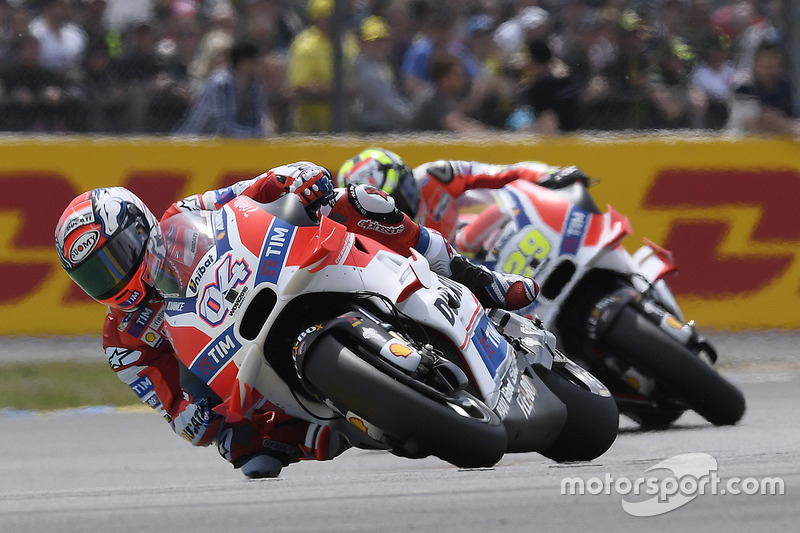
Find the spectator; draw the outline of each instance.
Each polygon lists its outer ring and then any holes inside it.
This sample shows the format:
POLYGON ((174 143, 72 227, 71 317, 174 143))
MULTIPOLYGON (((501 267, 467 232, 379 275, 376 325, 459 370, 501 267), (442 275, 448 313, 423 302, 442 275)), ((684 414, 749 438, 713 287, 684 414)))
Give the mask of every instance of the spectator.
POLYGON ((534 5, 525 7, 519 10, 515 16, 500 25, 495 32, 494 39, 507 58, 519 51, 527 42, 545 38, 549 29, 549 13, 542 8, 534 5))
POLYGON ((211 73, 221 68, 228 68, 230 52, 235 40, 228 34, 218 30, 214 30, 205 35, 198 46, 194 56, 188 66, 189 82, 189 89, 193 99, 198 99, 211 73))
POLYGON ((147 21, 141 21, 134 24, 129 30, 122 54, 115 62, 114 68, 117 76, 126 89, 128 101, 128 112, 125 122, 128 132, 143 132, 147 130, 147 115, 153 93, 156 89, 154 85, 156 77, 160 70, 159 60, 156 55, 155 46, 158 40, 157 32, 152 23, 147 21))
POLYGON ((447 131, 459 133, 480 133, 490 131, 478 122, 466 116, 459 108, 459 99, 466 87, 467 81, 461 59, 446 51, 439 51, 431 57, 430 70, 433 81, 433 86, 424 88, 415 96, 412 123, 412 129, 426 131, 447 131))
POLYGON ((371 15, 362 22, 360 30, 360 51, 354 66, 354 87, 356 103, 356 120, 357 130, 369 132, 385 132, 407 130, 411 118, 411 105, 400 93, 397 87, 397 82, 388 60, 391 44, 389 27, 383 18, 371 15))
POLYGON ((616 130, 642 128, 644 123, 646 75, 650 65, 645 49, 645 29, 641 17, 634 11, 630 10, 622 13, 615 25, 616 46, 613 55, 602 70, 590 79, 582 94, 581 103, 581 122, 587 129, 608 130, 616 130))
POLYGON ((147 113, 146 132, 156 134, 164 134, 172 132, 188 110, 192 99, 189 89, 189 81, 187 69, 178 56, 178 47, 175 41, 169 38, 162 38, 155 47, 157 62, 159 69, 150 84, 147 113))
POLYGON ((765 41, 758 46, 754 55, 752 79, 736 89, 727 130, 738 133, 775 134, 783 135, 800 134, 800 123, 797 118, 792 97, 792 88, 785 71, 783 53, 778 43, 765 41))
POLYGON ((74 76, 76 79, 87 43, 87 35, 77 24, 70 20, 70 5, 68 0, 42 0, 42 15, 30 23, 30 32, 38 39, 40 49, 39 61, 42 66, 61 75, 74 76))
MULTIPOLYGON (((293 130, 304 133, 331 132, 333 125, 333 117, 331 101, 333 78, 333 49, 330 37, 334 0, 308 0, 308 14, 312 23, 293 40, 289 51, 288 74, 289 83, 294 92, 293 130)), ((345 67, 352 63, 357 53, 357 45, 353 36, 348 34, 343 37, 342 43, 345 67)))
POLYGON ((226 137, 257 138, 264 136, 263 120, 265 111, 265 99, 259 71, 259 49, 254 43, 247 41, 235 43, 230 53, 230 68, 220 68, 212 72, 207 84, 200 97, 191 107, 185 120, 175 132, 180 135, 213 135, 226 137))
POLYGON ((716 33, 711 33, 701 40, 700 51, 701 61, 693 70, 691 74, 691 84, 703 90, 708 101, 708 107, 703 124, 707 128, 717 130, 723 128, 728 119, 728 107, 733 94, 736 71, 729 59, 729 47, 726 39, 716 33))
POLYGON ((0 22, 0 56, 0 65, 9 65, 12 55, 12 48, 16 40, 20 37, 30 33, 29 29, 31 18, 29 10, 27 8, 19 6, 10 6, 6 5, 3 18, 0 22))
POLYGON ((107 47, 102 43, 98 43, 87 50, 84 61, 84 76, 82 82, 82 90, 87 102, 92 104, 86 106, 86 118, 88 131, 100 133, 117 133, 126 130, 123 122, 128 101, 125 89, 115 76, 111 67, 111 60, 107 47))
POLYGON ((81 122, 80 102, 74 89, 63 76, 42 66, 38 61, 40 50, 38 39, 29 34, 17 38, 12 46, 12 58, 10 64, 0 72, 0 79, 5 90, 0 109, 0 129, 5 131, 62 133, 68 131, 81 131, 85 128, 81 122))
POLYGON ((466 26, 466 46, 462 59, 468 72, 471 70, 475 73, 471 80, 469 92, 461 105, 462 111, 479 121, 492 127, 503 128, 512 107, 514 94, 513 80, 504 75, 502 53, 493 41, 493 33, 496 25, 493 19, 485 13, 471 16, 466 26))
POLYGON ((105 43, 109 34, 109 30, 104 17, 107 6, 107 0, 82 0, 79 13, 80 17, 78 21, 80 26, 87 36, 87 44, 87 48, 95 43, 105 43))
POLYGON ((555 68, 552 52, 547 43, 542 39, 533 41, 527 44, 528 61, 523 70, 523 78, 529 84, 521 90, 520 104, 529 107, 533 112, 535 119, 529 127, 536 133, 551 134, 576 130, 577 124, 577 88, 572 81, 563 67, 555 68))
POLYGON ((404 54, 400 71, 404 93, 413 97, 419 90, 433 82, 432 75, 429 68, 432 56, 441 51, 447 50, 453 38, 453 17, 451 12, 444 8, 440 7, 435 10, 423 10, 421 16, 426 17, 421 21, 420 32, 404 54))
POLYGON ((648 73, 646 88, 647 104, 646 113, 641 122, 641 127, 660 129, 693 128, 700 127, 707 108, 707 99, 702 89, 690 83, 689 75, 694 61, 694 54, 690 47, 679 37, 673 37, 660 43, 656 52, 656 58, 648 73))

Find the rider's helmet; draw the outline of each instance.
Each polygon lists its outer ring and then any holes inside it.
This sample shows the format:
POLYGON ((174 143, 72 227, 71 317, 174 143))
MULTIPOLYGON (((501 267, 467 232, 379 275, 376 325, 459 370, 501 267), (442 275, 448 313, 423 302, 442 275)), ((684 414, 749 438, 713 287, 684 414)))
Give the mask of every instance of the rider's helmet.
POLYGON ((148 301, 154 294, 154 278, 164 258, 165 248, 160 228, 156 218, 136 195, 121 187, 95 189, 80 195, 71 202, 61 216, 55 231, 56 248, 63 267, 72 279, 92 298, 111 307, 127 311, 132 311, 148 301))
POLYGON ((409 166, 396 154, 391 151, 379 148, 368 148, 349 160, 342 165, 337 176, 337 186, 367 184, 381 189, 394 199, 396 207, 413 219, 418 214, 420 199, 420 191, 409 166))

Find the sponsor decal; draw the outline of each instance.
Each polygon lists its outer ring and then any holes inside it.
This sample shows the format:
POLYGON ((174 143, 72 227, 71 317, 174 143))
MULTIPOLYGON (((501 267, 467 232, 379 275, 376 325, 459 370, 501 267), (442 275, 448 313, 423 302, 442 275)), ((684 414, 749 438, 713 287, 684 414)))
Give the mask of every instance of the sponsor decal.
POLYGON ((130 293, 132 294, 125 300, 125 302, 121 305, 124 307, 129 307, 133 305, 142 295, 141 291, 135 290, 130 293))
POLYGON ((171 316, 188 313, 193 313, 195 310, 195 304, 196 298, 171 298, 166 301, 166 315, 171 316))
POLYGON ((248 218, 250 214, 259 210, 259 208, 246 200, 242 197, 237 197, 233 203, 232 201, 232 206, 237 210, 242 213, 245 218, 248 218))
POLYGON ((256 285, 263 282, 276 283, 280 274, 281 270, 289 249, 289 243, 295 230, 294 227, 278 219, 274 219, 267 236, 264 248, 262 252, 256 279, 256 285))
POLYGON ((444 191, 442 191, 437 201, 433 214, 434 220, 440 221, 446 212, 451 203, 453 199, 451 195, 444 191))
POLYGON ((228 363, 233 355, 241 348, 241 344, 236 337, 233 331, 235 325, 231 325, 222 334, 212 341, 196 359, 192 364, 190 368, 194 373, 206 381, 208 381, 216 375, 220 369, 228 363))
POLYGON ((511 403, 514 398, 514 394, 517 389, 517 383, 519 376, 519 371, 516 364, 511 364, 508 371, 503 379, 503 384, 499 391, 498 405, 494 408, 502 420, 507 416, 507 415, 511 407, 511 403))
POLYGON ((99 232, 96 230, 91 230, 76 240, 70 248, 69 255, 70 261, 74 264, 78 264, 90 254, 95 248, 99 240, 99 232))
POLYGON ((396 235, 402 233, 406 227, 403 224, 392 226, 385 225, 373 220, 362 219, 358 221, 357 225, 361 228, 369 231, 373 231, 388 235, 396 235))
POLYGON ((246 282, 251 275, 251 271, 246 261, 242 259, 234 262, 231 254, 227 254, 216 269, 214 283, 207 285, 204 289, 199 304, 199 314, 203 320, 213 327, 218 325, 223 321, 227 311, 224 294, 246 282))
POLYGON ((112 369, 117 369, 136 363, 140 358, 143 352, 135 350, 117 347, 110 347, 105 350, 108 357, 109 364, 112 369))
POLYGON ((150 346, 157 348, 163 343, 163 339, 162 335, 158 332, 152 329, 149 329, 142 335, 141 340, 150 346))
POLYGON ((227 187, 214 191, 216 203, 219 206, 226 204, 234 198, 235 194, 232 187, 227 187))
POLYGON ((80 226, 92 223, 95 221, 94 214, 90 208, 80 210, 82 212, 73 215, 61 229, 59 236, 59 240, 62 244, 67 236, 75 229, 80 226))
POLYGON ((233 317, 238 309, 242 304, 248 292, 249 287, 244 286, 239 294, 236 298, 229 312, 229 316, 233 317))
POLYGON ((193 296, 197 294, 199 283, 203 277, 209 270, 216 260, 217 256, 216 249, 212 248, 201 260, 192 275, 187 290, 187 296, 193 296))
POLYGON ((136 381, 131 384, 130 386, 138 396, 140 399, 144 400, 149 393, 154 392, 154 385, 151 379, 147 376, 143 376, 143 377, 136 381))
POLYGON ((177 202, 177 205, 181 211, 197 211, 201 210, 199 199, 196 194, 194 195, 183 199, 177 202))
POLYGON ((568 215, 565 223, 565 227, 560 250, 560 254, 575 255, 579 248, 588 223, 589 217, 587 212, 573 205, 568 215))
POLYGON ((145 330, 153 317, 156 313, 156 311, 153 307, 145 306, 137 312, 128 314, 136 317, 133 322, 127 330, 129 334, 135 337, 139 337, 145 330))
POLYGON ((128 326, 133 319, 137 314, 137 312, 130 312, 125 314, 125 315, 120 322, 118 326, 118 331, 125 331, 128 326))
MULTIPOLYGON (((368 340, 373 339, 377 339, 378 341, 385 342, 386 340, 378 331, 373 328, 369 327, 364 327, 361 331, 363 338, 368 340)), ((360 321, 357 323, 359 324, 362 322, 360 321)))
POLYGON ((477 349, 487 369, 492 376, 496 376, 497 370, 506 358, 509 348, 508 344, 489 322, 487 316, 483 314, 478 323, 475 333, 472 337, 472 343, 477 349))
POLYGON ((403 344, 395 343, 391 343, 389 346, 389 352, 393 355, 399 357, 407 358, 413 351, 408 347, 403 344))

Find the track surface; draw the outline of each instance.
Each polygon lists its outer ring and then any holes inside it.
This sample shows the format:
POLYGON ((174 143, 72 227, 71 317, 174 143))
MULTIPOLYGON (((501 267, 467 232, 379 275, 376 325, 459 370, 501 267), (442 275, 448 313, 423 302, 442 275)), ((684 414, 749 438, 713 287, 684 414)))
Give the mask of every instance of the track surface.
POLYGON ((46 414, 0 413, 0 532, 159 531, 205 533, 244 531, 436 531, 615 531, 646 527, 648 531, 792 531, 800 521, 800 449, 800 371, 794 364, 771 364, 766 371, 734 370, 727 373, 745 392, 749 410, 739 427, 715 428, 689 412, 670 431, 642 432, 623 418, 623 431, 609 452, 593 463, 558 465, 536 454, 507 455, 494 469, 462 471, 436 459, 407 460, 384 453, 351 450, 329 463, 306 462, 287 467, 279 479, 247 481, 210 448, 194 449, 177 437, 152 412, 106 412, 100 409, 46 414), (563 478, 637 478, 654 475, 644 471, 671 456, 700 451, 716 458, 720 479, 780 477, 785 485, 785 495, 703 495, 666 514, 646 518, 629 516, 621 507, 623 496, 611 490, 609 495, 561 495, 563 478))

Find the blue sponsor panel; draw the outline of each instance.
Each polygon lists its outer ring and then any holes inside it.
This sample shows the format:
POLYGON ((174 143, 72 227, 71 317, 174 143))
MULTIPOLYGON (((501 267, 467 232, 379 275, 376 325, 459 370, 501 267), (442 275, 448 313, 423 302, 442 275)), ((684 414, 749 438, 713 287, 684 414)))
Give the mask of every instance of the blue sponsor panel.
POLYGON ((286 258, 291 240, 293 235, 296 230, 295 226, 289 224, 279 219, 274 219, 267 236, 264 247, 261 253, 255 283, 257 285, 263 282, 276 283, 286 258))
POLYGON ((196 296, 185 298, 170 298, 166 300, 165 312, 167 316, 173 316, 195 312, 196 302, 196 296))
POLYGON ((494 378, 497 374, 497 370, 506 358, 508 351, 507 341, 490 325, 488 317, 484 314, 479 321, 471 340, 479 353, 486 367, 494 378))
POLYGON ((196 359, 189 369, 204 380, 208 381, 216 375, 223 366, 228 363, 232 356, 241 348, 241 344, 237 339, 233 331, 235 325, 233 324, 212 341, 196 359))
POLYGON ((564 228, 562 230, 563 235, 560 247, 559 255, 575 255, 580 247, 588 224, 589 216, 588 212, 576 206, 573 206, 567 216, 564 228))
POLYGON ((131 384, 130 386, 134 391, 140 399, 144 400, 146 396, 150 393, 154 391, 154 384, 148 376, 144 376, 137 381, 131 384))
POLYGON ((225 210, 219 210, 214 212, 213 217, 213 223, 215 239, 215 244, 217 251, 217 256, 222 257, 226 253, 232 249, 229 241, 227 227, 227 218, 225 210))
POLYGON ((129 334, 135 337, 139 337, 141 335, 156 313, 155 309, 149 306, 145 306, 140 310, 135 313, 135 318, 133 318, 131 323, 127 330, 129 334))
POLYGON ((233 199, 236 195, 231 185, 228 187, 222 188, 214 191, 215 199, 217 205, 221 206, 227 203, 233 199))

